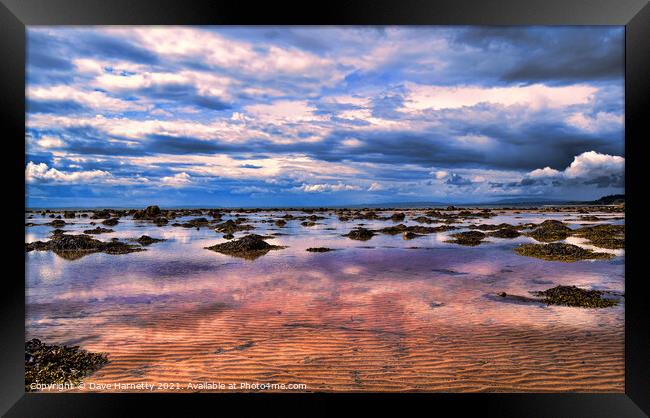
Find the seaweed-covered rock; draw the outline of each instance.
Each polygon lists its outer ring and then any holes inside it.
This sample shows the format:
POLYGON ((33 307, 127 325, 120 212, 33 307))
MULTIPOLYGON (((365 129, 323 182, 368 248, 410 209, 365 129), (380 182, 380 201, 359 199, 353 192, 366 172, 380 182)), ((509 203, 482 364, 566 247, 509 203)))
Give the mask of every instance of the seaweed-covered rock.
POLYGON ((486 236, 483 232, 472 230, 470 231, 457 233, 449 235, 454 239, 446 241, 448 242, 466 246, 476 246, 481 244, 486 236))
POLYGON ((307 248, 306 251, 311 252, 326 252, 333 251, 333 249, 325 247, 309 247, 311 248, 307 248))
POLYGON ((147 206, 144 210, 138 210, 133 213, 133 220, 154 220, 162 216, 162 212, 159 207, 155 205, 147 206))
POLYGON ((415 234, 426 234, 442 232, 457 229, 456 227, 448 225, 444 225, 436 227, 428 227, 419 225, 413 226, 407 226, 403 224, 399 224, 397 225, 383 228, 378 231, 385 234, 393 235, 402 234, 406 232, 411 232, 415 234))
POLYGON ((101 210, 93 211, 93 215, 89 218, 94 219, 103 219, 110 218, 111 216, 111 211, 107 209, 103 209, 101 210))
POLYGON ((437 220, 424 216, 420 216, 413 219, 416 222, 420 223, 424 223, 429 224, 438 222, 437 220))
POLYGON ((519 237, 521 234, 518 230, 513 227, 507 227, 509 228, 504 228, 493 231, 488 233, 489 236, 491 236, 499 238, 510 239, 519 237))
POLYGON ((157 242, 161 242, 166 241, 165 239, 153 238, 149 236, 145 235, 140 236, 136 241, 142 245, 147 246, 157 242))
POLYGON ((58 234, 52 236, 51 240, 45 242, 37 241, 32 243, 26 244, 26 252, 33 251, 45 251, 49 250, 62 257, 71 260, 78 259, 86 255, 99 252, 110 254, 126 254, 145 250, 136 246, 117 241, 104 242, 95 239, 87 235, 78 235, 58 234))
POLYGON ((25 391, 35 391, 33 385, 63 384, 77 385, 87 376, 109 362, 106 353, 92 353, 75 346, 70 347, 46 344, 37 339, 33 339, 25 343, 25 391))
POLYGON ((84 234, 96 234, 109 233, 114 231, 112 229, 104 228, 97 226, 99 227, 97 227, 93 229, 83 230, 84 234))
POLYGON ((588 239, 588 243, 597 247, 611 249, 623 249, 625 246, 625 225, 602 224, 593 226, 585 227, 580 228, 574 231, 575 236, 582 237, 588 239))
POLYGON ((268 244, 261 235, 251 234, 235 240, 205 248, 213 251, 232 256, 248 259, 255 259, 267 253, 271 250, 276 250, 285 248, 286 247, 268 244))
POLYGON ((553 305, 559 305, 590 308, 604 308, 614 306, 618 304, 618 300, 611 298, 603 298, 604 292, 597 290, 587 290, 579 288, 575 286, 563 286, 562 285, 543 291, 533 292, 534 295, 541 296, 546 304, 553 305))
POLYGON ((573 232, 567 225, 560 221, 554 220, 547 220, 536 226, 531 233, 530 231, 527 235, 541 242, 551 242, 563 240, 570 236, 573 232))
POLYGON ((48 225, 56 228, 60 228, 66 225, 66 222, 60 219, 56 219, 46 224, 48 225))
POLYGON ((215 231, 220 232, 226 234, 234 234, 235 232, 252 230, 254 227, 250 225, 240 224, 232 220, 228 220, 224 222, 214 226, 215 231))
POLYGON ((360 227, 349 232, 348 234, 344 235, 351 239, 365 241, 369 240, 375 235, 374 231, 370 230, 360 227))
POLYGON ((515 248, 515 252, 520 255, 538 258, 550 261, 575 262, 575 261, 591 259, 609 259, 615 256, 611 254, 591 251, 572 244, 556 243, 548 244, 522 244, 515 248))
POLYGON ((114 226, 118 224, 119 222, 118 218, 110 218, 103 221, 101 223, 107 226, 114 226))
POLYGON ((234 235, 232 234, 227 234, 223 235, 223 238, 229 240, 233 239, 234 237, 234 235))
POLYGON ((400 212, 399 213, 395 213, 392 215, 391 215, 389 219, 394 222, 400 222, 404 220, 405 218, 405 214, 400 212))
POLYGON ((75 217, 75 212, 73 211, 64 211, 64 218, 67 219, 74 219, 75 217))
POLYGON ((280 220, 275 221, 275 225, 279 227, 283 227, 285 226, 287 222, 283 219, 278 219, 280 220))
POLYGON ((317 223, 313 221, 305 221, 301 222, 301 224, 302 226, 309 227, 317 225, 317 223))
POLYGON ((185 228, 197 228, 208 226, 210 223, 210 221, 204 217, 198 217, 200 218, 195 218, 183 223, 179 224, 173 224, 174 226, 178 225, 181 226, 185 228))
POLYGON ((403 239, 406 240, 410 240, 418 237, 423 235, 410 231, 405 231, 402 235, 403 239))
POLYGON ((167 225, 169 221, 167 218, 163 217, 158 217, 152 220, 156 226, 162 226, 167 225))

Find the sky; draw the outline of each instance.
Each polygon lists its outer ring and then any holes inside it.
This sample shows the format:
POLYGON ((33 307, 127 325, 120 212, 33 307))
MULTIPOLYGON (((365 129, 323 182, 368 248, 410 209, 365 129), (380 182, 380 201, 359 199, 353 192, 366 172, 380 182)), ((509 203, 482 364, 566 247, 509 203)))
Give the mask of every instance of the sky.
POLYGON ((507 199, 588 200, 624 191, 624 27, 482 27, 478 26, 362 27, 194 27, 118 26, 64 27, 31 26, 27 30, 26 203, 28 207, 138 207, 154 204, 164 207, 193 206, 218 207, 331 206, 409 202, 486 203, 507 199))

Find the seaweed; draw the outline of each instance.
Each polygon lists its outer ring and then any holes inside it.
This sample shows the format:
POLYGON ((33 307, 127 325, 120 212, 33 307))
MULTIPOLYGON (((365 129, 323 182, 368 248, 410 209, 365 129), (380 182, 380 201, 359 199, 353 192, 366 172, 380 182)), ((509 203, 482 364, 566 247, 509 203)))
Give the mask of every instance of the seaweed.
POLYGON ((538 258, 550 261, 575 262, 575 261, 591 259, 609 259, 615 256, 608 253, 596 252, 582 248, 576 245, 560 243, 552 243, 548 244, 521 244, 513 250, 519 255, 538 258))
POLYGON ((114 231, 111 229, 106 228, 102 228, 98 226, 97 228, 85 230, 82 232, 85 234, 96 234, 109 233, 114 231))
POLYGON ((207 249, 224 254, 228 255, 252 260, 266 254, 271 250, 276 250, 286 248, 286 247, 268 244, 264 241, 264 237, 254 234, 250 234, 236 240, 214 245, 209 247, 204 247, 207 249))
POLYGON ((527 235, 540 242, 551 242, 563 240, 570 236, 573 232, 567 225, 560 221, 554 220, 547 220, 536 226, 531 233, 530 231, 527 235))
POLYGON ((130 245, 122 242, 116 241, 105 242, 97 240, 87 235, 79 235, 57 234, 52 236, 51 240, 44 242, 38 241, 25 244, 26 252, 34 251, 45 251, 49 250, 62 257, 69 260, 75 260, 89 254, 100 252, 116 255, 119 254, 126 254, 145 250, 135 245, 130 245))
POLYGON ((118 224, 119 222, 118 218, 110 218, 103 221, 101 223, 107 226, 114 226, 118 224))
POLYGON ((230 219, 222 223, 215 225, 215 231, 220 232, 226 234, 234 234, 235 232, 252 230, 254 227, 250 225, 240 224, 230 219))
POLYGON ((77 346, 64 346, 46 344, 37 339, 33 339, 25 343, 25 392, 36 391, 31 386, 38 385, 59 384, 78 385, 86 376, 99 369, 108 363, 108 357, 106 353, 94 353, 81 349, 77 346))
POLYGON ((600 248, 613 249, 623 249, 625 246, 625 225, 602 224, 602 225, 589 226, 580 228, 574 231, 574 236, 583 237, 589 240, 588 243, 600 248))
POLYGON ((452 234, 450 236, 454 239, 450 240, 445 241, 447 242, 467 246, 476 246, 481 244, 486 236, 483 232, 472 230, 470 231, 452 234))
POLYGON ((140 236, 136 241, 142 245, 143 246, 147 246, 157 242, 162 242, 167 240, 165 239, 153 238, 149 236, 145 235, 140 236))
POLYGON ((593 308, 606 308, 618 305, 618 300, 610 298, 603 298, 604 291, 594 290, 587 290, 579 288, 575 286, 564 286, 560 285, 544 291, 531 292, 535 295, 543 297, 543 301, 549 305, 560 305, 576 307, 593 308))
POLYGON ((493 236, 494 237, 507 239, 516 238, 520 236, 521 234, 518 230, 513 227, 508 227, 506 228, 502 228, 492 232, 488 233, 489 236, 493 236))
POLYGON ((309 247, 311 248, 307 248, 306 251, 311 252, 325 252, 334 251, 334 249, 325 247, 309 247))
POLYGON ((374 231, 360 227, 356 229, 355 229, 344 235, 342 236, 346 236, 351 239, 356 240, 365 241, 369 240, 375 235, 374 231))

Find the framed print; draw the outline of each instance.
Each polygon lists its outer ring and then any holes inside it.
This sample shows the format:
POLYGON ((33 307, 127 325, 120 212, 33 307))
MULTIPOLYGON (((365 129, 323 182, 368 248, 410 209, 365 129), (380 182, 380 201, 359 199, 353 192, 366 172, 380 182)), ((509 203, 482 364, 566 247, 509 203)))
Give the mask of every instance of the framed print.
POLYGON ((9 416, 69 416, 92 410, 94 415, 126 414, 136 402, 186 411, 189 406, 295 401, 328 406, 336 396, 387 402, 414 399, 503 416, 642 416, 648 413, 648 316, 641 262, 641 144, 647 124, 649 8, 645 2, 503 2, 500 7, 478 3, 362 2, 323 5, 320 12, 280 5, 250 8, 221 2, 172 2, 3 2, 3 102, 12 208, 23 224, 12 222, 16 272, 7 275, 3 307, 7 339, 3 343, 3 411, 9 416))

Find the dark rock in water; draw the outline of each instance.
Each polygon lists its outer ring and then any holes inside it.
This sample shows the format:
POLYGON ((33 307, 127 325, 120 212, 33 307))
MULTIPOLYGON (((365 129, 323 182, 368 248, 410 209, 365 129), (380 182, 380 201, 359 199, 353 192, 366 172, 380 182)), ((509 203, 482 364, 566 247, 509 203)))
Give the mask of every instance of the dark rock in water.
POLYGON ((590 308, 604 308, 614 306, 618 304, 618 300, 609 298, 603 298, 604 292, 597 290, 587 290, 579 288, 575 286, 563 286, 562 285, 543 291, 533 292, 534 295, 543 297, 546 304, 553 305, 559 305, 590 308))
POLYGON ((264 241, 264 237, 255 234, 251 234, 235 240, 205 248, 210 250, 232 256, 248 259, 255 259, 267 253, 271 250, 283 249, 285 247, 268 244, 264 241))
POLYGON ((369 240, 375 235, 374 231, 363 228, 358 228, 349 232, 348 234, 344 235, 351 239, 365 241, 369 240))
POLYGON ((417 234, 427 234, 447 231, 457 229, 456 227, 452 226, 446 225, 435 227, 429 227, 417 225, 418 226, 407 226, 403 224, 399 224, 397 225, 383 228, 378 231, 385 234, 393 235, 402 234, 406 232, 411 232, 417 234))
POLYGON ((157 218, 156 218, 152 221, 158 226, 163 226, 168 224, 168 219, 163 217, 159 217, 157 218))
POLYGON ((520 255, 538 258, 550 261, 572 262, 589 259, 609 259, 614 257, 614 255, 607 253, 596 252, 584 249, 576 245, 559 243, 551 243, 549 244, 523 244, 515 248, 515 252, 520 255))
POLYGON ((311 248, 307 248, 306 251, 311 252, 325 252, 334 251, 333 249, 325 247, 309 247, 311 248))
POLYGON ((234 237, 234 235, 232 234, 227 234, 223 235, 223 238, 229 240, 233 239, 234 237))
POLYGON ((118 241, 105 242, 97 240, 87 235, 79 235, 57 234, 52 236, 51 240, 46 242, 37 241, 32 243, 26 244, 26 253, 33 250, 40 251, 44 251, 49 250, 62 257, 71 260, 78 259, 86 255, 99 252, 110 254, 126 254, 140 251, 144 251, 144 249, 118 241))
POLYGON ((424 216, 420 216, 413 219, 416 222, 420 223, 424 223, 429 224, 438 222, 437 220, 424 216))
POLYGON ((403 233, 403 239, 406 240, 410 240, 423 235, 420 234, 416 234, 415 232, 409 231, 407 231, 403 233))
POLYGON ((488 235, 499 238, 505 238, 509 239, 519 237, 521 234, 517 229, 513 228, 503 228, 489 233, 488 235))
POLYGON ((575 236, 585 238, 589 240, 587 243, 601 248, 612 249, 625 249, 625 225, 600 224, 600 225, 582 227, 575 230, 573 232, 575 236))
POLYGON ((283 227, 285 226, 287 222, 283 219, 278 219, 280 220, 275 221, 275 225, 279 227, 283 227))
POLYGON ((246 231, 254 229, 254 226, 250 225, 243 224, 239 224, 232 220, 228 220, 224 222, 216 225, 215 226, 215 231, 220 232, 226 234, 234 234, 235 232, 246 231))
POLYGON ((464 232, 459 233, 451 234, 452 240, 448 240, 447 242, 454 243, 461 245, 468 246, 476 246, 481 244, 486 235, 479 231, 474 230, 470 231, 464 232))
POLYGON ((302 226, 309 227, 317 225, 317 223, 313 221, 305 221, 301 222, 301 224, 302 226))
POLYGON ((62 227, 66 225, 66 222, 62 220, 58 219, 55 219, 47 224, 47 225, 58 228, 62 227))
POLYGON ((118 224, 119 222, 118 218, 112 218, 101 221, 103 222, 101 223, 107 226, 114 226, 118 224))
POLYGON ((136 212, 132 215, 134 220, 154 220, 160 217, 162 213, 159 207, 155 205, 147 207, 143 210, 134 211, 136 212))
POLYGON ((94 211, 93 210, 93 215, 89 218, 94 219, 103 219, 110 218, 111 216, 111 211, 107 209, 102 210, 94 211))
POLYGON ((96 234, 109 233, 114 231, 111 229, 96 227, 97 228, 87 230, 83 230, 84 234, 96 234))
MULTIPOLYGON (((184 223, 183 223, 179 225, 185 228, 195 228, 199 229, 200 227, 204 227, 210 225, 210 221, 203 217, 198 218, 192 219, 184 223)), ((173 224, 174 227, 177 224, 173 224)))
POLYGON ((51 233, 52 235, 56 235, 61 234, 68 232, 68 231, 60 229, 54 229, 51 233))
POLYGON ((163 239, 153 238, 147 235, 143 235, 135 241, 139 243, 144 246, 147 246, 157 242, 162 242, 167 240, 163 239))
POLYGON ((400 222, 404 220, 405 218, 405 214, 403 213, 394 213, 389 219, 394 222, 400 222))
POLYGON ((573 232, 567 225, 560 221, 554 220, 547 220, 536 226, 530 233, 526 234, 539 242, 551 242, 563 240, 570 236, 573 232))
POLYGON ((61 384, 78 385, 87 376, 109 362, 106 353, 92 353, 75 346, 70 347, 45 344, 36 338, 25 343, 25 391, 36 391, 31 386, 38 384, 44 385, 53 384, 61 384))
POLYGON ((65 211, 64 214, 64 218, 67 219, 71 219, 75 218, 75 212, 73 211, 65 211))

